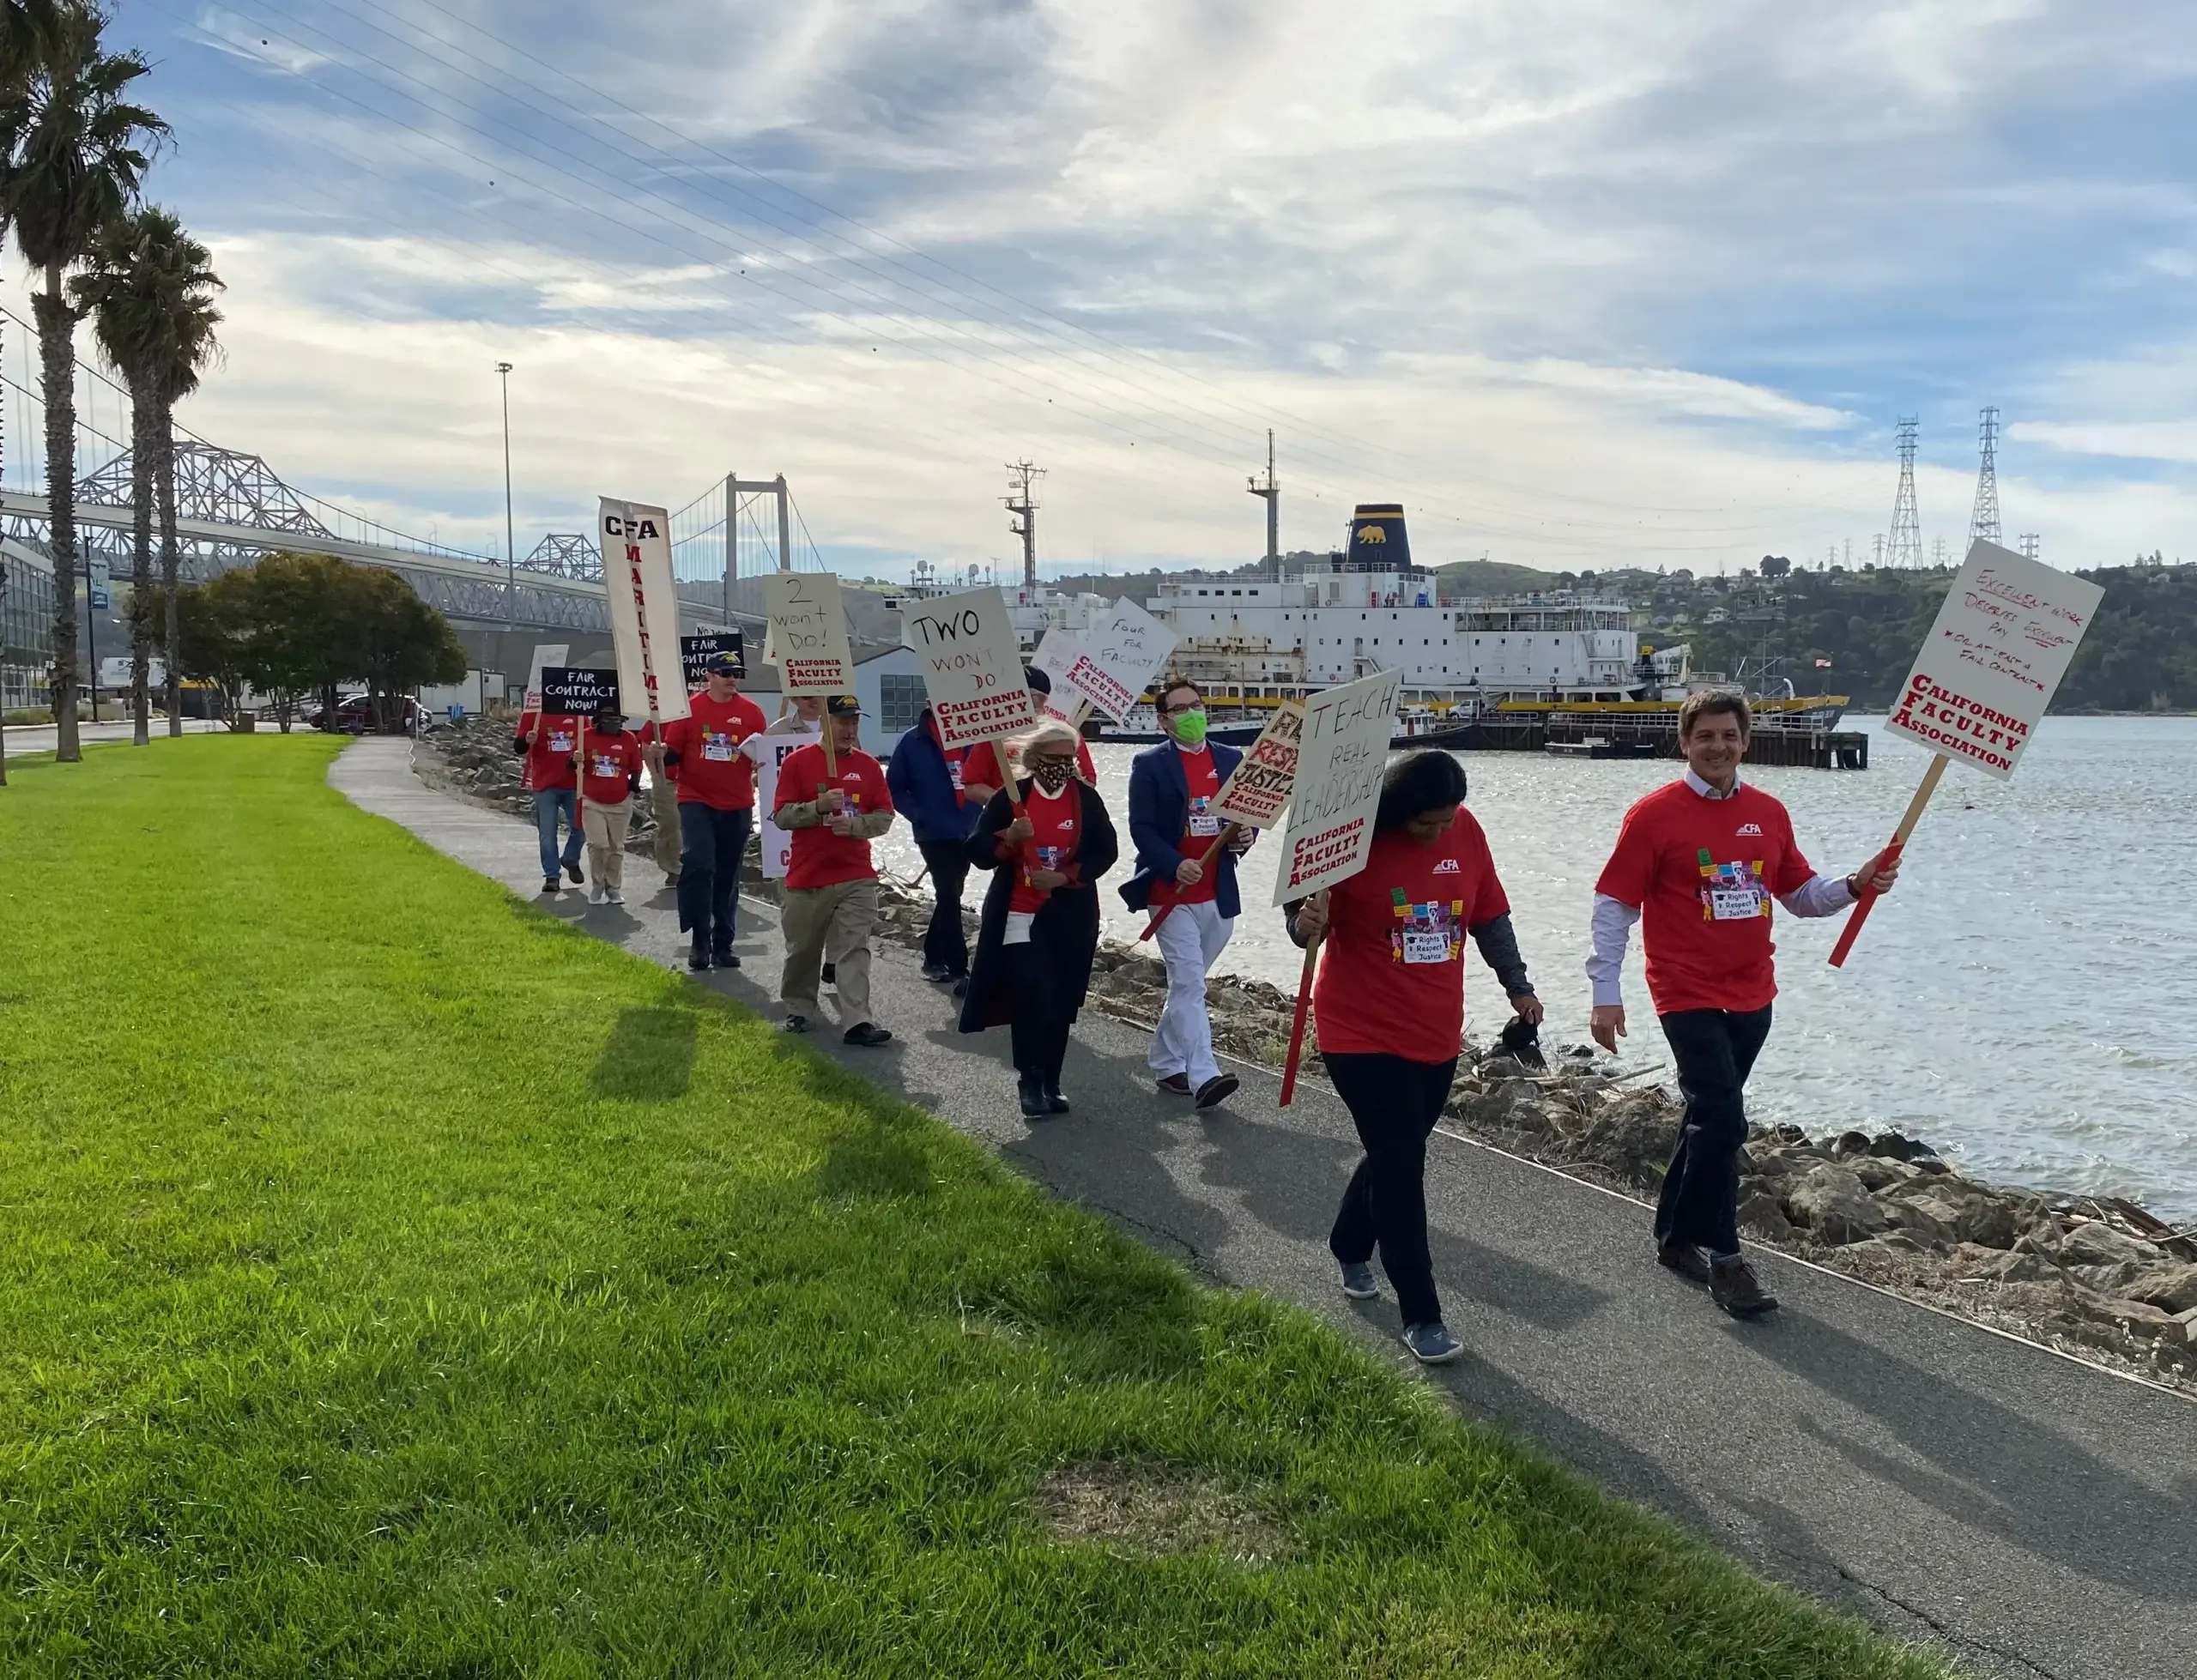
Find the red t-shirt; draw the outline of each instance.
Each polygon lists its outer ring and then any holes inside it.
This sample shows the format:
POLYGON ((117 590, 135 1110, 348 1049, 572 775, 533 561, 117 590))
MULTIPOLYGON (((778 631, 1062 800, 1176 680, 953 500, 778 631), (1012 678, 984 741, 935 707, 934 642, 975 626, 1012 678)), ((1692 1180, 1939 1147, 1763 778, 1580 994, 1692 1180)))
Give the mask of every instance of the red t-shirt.
POLYGON ((525 754, 526 783, 533 790, 550 790, 575 788, 577 780, 571 758, 578 748, 581 718, 566 715, 545 715, 529 711, 522 715, 517 733, 524 736, 530 728, 536 732, 525 754))
POLYGON ((590 728, 586 736, 584 770, 581 785, 582 797, 590 804, 612 805, 625 801, 629 796, 630 777, 639 771, 644 763, 640 743, 633 734, 623 732, 616 734, 600 734, 590 728))
POLYGON ((761 710, 746 697, 737 694, 723 703, 713 700, 705 692, 690 698, 690 716, 664 725, 665 746, 680 752, 680 761, 670 768, 680 802, 694 802, 723 811, 752 807, 755 801, 753 762, 740 749, 741 741, 765 730, 767 722, 761 710))
POLYGON ((1081 801, 1072 783, 1064 784, 1058 795, 1049 795, 1033 783, 1023 807, 1032 825, 1032 835, 1021 843, 1009 908, 1014 912, 1033 912, 1044 907, 1050 891, 1031 885, 1028 875, 1035 869, 1061 870, 1074 879, 1076 867, 1072 856, 1078 844, 1081 801))
POLYGON ((1510 910, 1483 830, 1462 805, 1449 828, 1434 845, 1422 845, 1402 829, 1379 835, 1371 843, 1365 868, 1330 890, 1330 923, 1315 986, 1313 1005, 1320 1049, 1338 1054, 1384 1053, 1425 1063, 1443 1063, 1459 1055, 1463 1029, 1463 954, 1468 930, 1510 910))
POLYGON ((1680 779, 1643 798, 1627 812, 1613 852, 1595 891, 1642 910, 1649 992, 1659 1015, 1697 1008, 1750 1012, 1769 1005, 1776 994, 1770 903, 1805 885, 1815 873, 1796 845, 1787 810, 1779 801, 1742 783, 1728 800, 1705 799, 1680 779))
MULTIPOLYGON (((1184 831, 1177 848, 1186 858, 1201 858, 1222 825, 1210 813, 1222 785, 1209 748, 1202 746, 1193 752, 1176 747, 1186 781, 1189 799, 1184 831)), ((1194 886, 1181 888, 1171 879, 1154 880, 1148 900, 1153 908, 1171 903, 1199 903, 1215 900, 1220 859, 1217 857, 1204 860, 1202 879, 1194 886)))
MULTIPOLYGON (((826 761, 820 743, 811 743, 790 754, 779 768, 774 818, 789 805, 814 801, 825 787, 836 785, 846 798, 847 809, 858 814, 893 810, 884 771, 875 758, 858 749, 839 752, 837 756, 838 782, 827 783, 826 761)), ((820 825, 791 830, 786 884, 790 889, 808 889, 875 877, 869 841, 832 832, 828 827, 820 825)))
MULTIPOLYGON (((971 782, 997 789, 1007 784, 995 743, 983 742, 964 749, 945 749, 952 774, 959 754, 956 789, 971 782)), ((1096 786, 1096 771, 1086 741, 1079 739, 1077 746, 1078 777, 1088 784, 1096 786)))

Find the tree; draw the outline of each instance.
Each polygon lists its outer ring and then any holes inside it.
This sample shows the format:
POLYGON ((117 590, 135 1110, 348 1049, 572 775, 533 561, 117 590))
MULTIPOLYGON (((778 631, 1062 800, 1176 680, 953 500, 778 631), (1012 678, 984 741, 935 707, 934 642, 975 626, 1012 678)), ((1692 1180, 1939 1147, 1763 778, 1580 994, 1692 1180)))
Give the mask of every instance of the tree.
POLYGON ((64 277, 89 257, 103 227, 118 219, 136 197, 154 147, 168 130, 162 118, 126 99, 131 84, 150 69, 142 54, 104 51, 105 15, 86 0, 62 0, 52 25, 19 80, 0 88, 0 222, 13 231, 24 261, 45 281, 32 299, 40 342, 42 399, 45 406, 51 555, 57 580, 53 686, 59 761, 81 759, 76 714, 77 625, 73 583, 77 560, 75 521, 75 325, 79 313, 65 294, 64 277))
POLYGON ((1759 567, 1760 576, 1766 580, 1788 577, 1793 569, 1788 557, 1766 555, 1762 558, 1759 567))
MULTIPOLYGON (((189 586, 180 590, 172 606, 178 632, 170 668, 171 683, 179 683, 183 678, 215 684, 224 695, 225 710, 234 722, 239 710, 250 627, 250 573, 232 571, 217 577, 206 586, 189 586)), ((147 599, 146 608, 148 617, 157 606, 165 617, 169 604, 147 599)))
POLYGON ((384 734, 402 728, 402 710, 390 703, 421 684, 458 681, 466 671, 466 652, 445 619, 396 575, 382 569, 349 566, 340 607, 354 675, 366 680, 378 728, 384 734))
MULTIPOLYGON (((172 411, 175 402, 197 384, 199 370, 214 352, 213 326, 221 318, 211 304, 211 293, 222 287, 205 245, 187 235, 172 212, 148 205, 104 227, 93 252, 91 269, 70 287, 80 309, 89 309, 100 347, 130 391, 132 414, 131 463, 135 592, 150 601, 154 509, 156 490, 165 483, 162 560, 167 701, 172 734, 180 733, 180 675, 177 654, 177 572, 172 486, 172 411)), ((148 617, 133 617, 132 703, 136 744, 146 744, 149 729, 148 668, 155 625, 148 617)))

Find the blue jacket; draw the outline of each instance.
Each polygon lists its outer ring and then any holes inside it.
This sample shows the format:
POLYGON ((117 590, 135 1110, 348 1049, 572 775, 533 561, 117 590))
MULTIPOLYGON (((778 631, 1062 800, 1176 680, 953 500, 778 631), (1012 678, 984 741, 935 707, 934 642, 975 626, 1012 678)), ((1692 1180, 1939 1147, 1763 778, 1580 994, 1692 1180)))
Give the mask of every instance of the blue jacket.
POLYGON ((887 770, 887 785, 897 812, 910 821, 918 844, 961 844, 967 840, 982 813, 981 807, 965 807, 959 801, 942 750, 930 726, 931 713, 926 708, 915 726, 900 737, 893 752, 887 770))
MULTIPOLYGON (((1136 873, 1119 889, 1123 900, 1133 911, 1147 909, 1154 879, 1171 880, 1184 855, 1179 849, 1188 822, 1189 794, 1179 750, 1171 740, 1138 753, 1132 763, 1128 800, 1128 825, 1135 851, 1136 873)), ((1219 858, 1220 873, 1215 884, 1215 904, 1221 916, 1232 918, 1241 914, 1234 853, 1224 850, 1219 858)), ((1224 783, 1243 757, 1240 750, 1217 741, 1207 742, 1216 773, 1224 783)))

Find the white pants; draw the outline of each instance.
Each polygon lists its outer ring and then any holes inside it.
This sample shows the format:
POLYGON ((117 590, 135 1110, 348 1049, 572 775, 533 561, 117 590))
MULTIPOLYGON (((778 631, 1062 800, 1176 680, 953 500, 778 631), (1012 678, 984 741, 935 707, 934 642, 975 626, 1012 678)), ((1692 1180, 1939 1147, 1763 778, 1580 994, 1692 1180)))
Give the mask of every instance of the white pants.
POLYGON ((1184 1073, 1194 1091, 1220 1074, 1213 1054, 1206 996, 1206 976, 1230 939, 1233 919, 1224 918, 1210 901, 1178 906, 1166 916, 1154 937, 1167 973, 1168 995, 1148 1057, 1149 1067, 1161 1079, 1184 1073))

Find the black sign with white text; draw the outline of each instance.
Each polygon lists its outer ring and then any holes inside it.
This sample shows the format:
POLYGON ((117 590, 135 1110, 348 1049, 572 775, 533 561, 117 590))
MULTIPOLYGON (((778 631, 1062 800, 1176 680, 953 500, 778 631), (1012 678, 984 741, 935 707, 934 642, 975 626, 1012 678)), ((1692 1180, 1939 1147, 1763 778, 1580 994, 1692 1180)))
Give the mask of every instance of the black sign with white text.
POLYGON ((735 629, 682 637, 679 639, 685 680, 691 692, 699 690, 705 681, 708 663, 720 653, 729 653, 740 667, 737 674, 745 679, 744 632, 735 629))
POLYGON ((593 716, 605 710, 622 710, 617 671, 584 668, 544 668, 542 681, 542 705, 544 714, 593 716))

